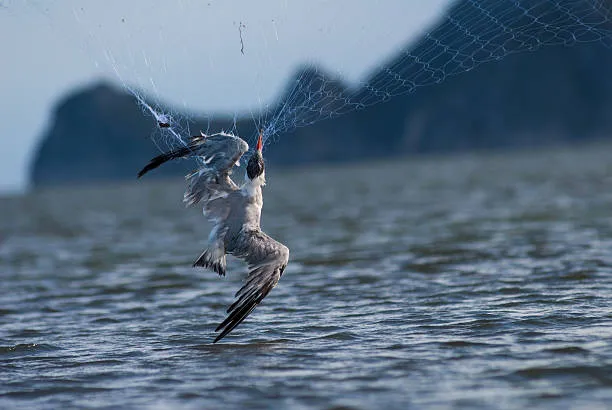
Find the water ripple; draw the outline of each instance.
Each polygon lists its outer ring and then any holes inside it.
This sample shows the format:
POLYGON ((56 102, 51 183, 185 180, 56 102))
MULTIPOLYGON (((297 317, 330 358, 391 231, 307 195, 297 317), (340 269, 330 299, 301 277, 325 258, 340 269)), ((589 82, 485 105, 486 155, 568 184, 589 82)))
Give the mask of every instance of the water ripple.
POLYGON ((263 218, 267 231, 290 246, 293 257, 281 281, 247 321, 219 344, 212 344, 216 327, 242 281, 247 268, 230 259, 226 279, 190 266, 205 244, 208 227, 199 213, 180 207, 182 181, 43 192, 22 197, 0 199, 1 222, 0 265, 3 287, 0 311, 0 408, 220 408, 319 408, 324 409, 409 408, 604 408, 610 401, 612 342, 612 217, 612 170, 604 150, 574 151, 554 154, 554 170, 530 154, 481 158, 438 159, 270 175, 263 218))

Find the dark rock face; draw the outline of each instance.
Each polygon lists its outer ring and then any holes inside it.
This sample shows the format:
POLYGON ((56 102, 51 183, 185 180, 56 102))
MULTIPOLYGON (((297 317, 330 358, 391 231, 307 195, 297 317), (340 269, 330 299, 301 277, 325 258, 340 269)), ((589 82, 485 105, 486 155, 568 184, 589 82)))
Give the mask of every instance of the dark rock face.
POLYGON ((371 106, 359 115, 360 127, 387 135, 389 147, 395 152, 416 153, 528 146, 593 138, 607 137, 612 129, 609 113, 612 106, 612 77, 608 74, 612 66, 609 31, 610 1, 602 2, 599 9, 587 0, 551 2, 520 0, 520 7, 508 7, 508 3, 495 0, 457 1, 445 18, 407 52, 401 52, 368 80, 368 86, 359 91, 357 99, 363 101, 380 99, 382 91, 398 86, 398 76, 405 81, 403 88, 413 88, 414 92, 390 99, 388 103, 371 106), (431 84, 423 88, 419 84, 431 84))
POLYGON ((31 172, 31 181, 34 186, 55 185, 134 178, 139 165, 144 164, 158 152, 146 137, 154 130, 154 124, 150 118, 145 117, 133 97, 104 84, 100 84, 73 94, 59 103, 48 131, 37 150, 31 172))
MULTIPOLYGON (((160 152, 149 137, 160 131, 155 121, 149 114, 145 114, 135 98, 130 94, 106 84, 99 84, 79 91, 59 102, 53 117, 53 121, 36 152, 31 169, 31 183, 34 187, 76 184, 93 181, 109 181, 135 178, 139 169, 160 152)), ((265 152, 266 160, 273 164, 286 165, 352 159, 351 152, 358 152, 358 139, 353 148, 346 149, 344 145, 353 137, 351 130, 353 126, 348 117, 346 121, 324 121, 307 128, 300 128, 279 136, 279 141, 265 152), (334 138, 328 139, 329 133, 334 133, 334 138)), ((247 139, 255 135, 258 131, 251 117, 240 118, 234 123, 234 117, 217 117, 211 120, 195 118, 189 126, 193 133, 199 130, 230 130, 247 139)), ((344 86, 320 71, 309 66, 299 71, 296 78, 311 72, 309 86, 327 90, 331 93, 344 93, 344 86)), ((152 178, 186 174, 194 165, 194 161, 176 161, 164 165, 146 177, 152 178)))
POLYGON ((446 152, 511 147, 522 147, 607 137, 611 134, 612 82, 605 72, 612 68, 612 52, 599 44, 589 44, 578 47, 549 46, 535 52, 512 55, 500 62, 484 64, 471 71, 408 95, 399 96, 388 103, 374 106, 364 111, 359 119, 370 134, 381 133, 389 137, 386 144, 396 152, 415 153, 446 152))
MULTIPOLYGON (((265 152, 268 163, 283 165, 343 161, 408 154, 531 146, 608 137, 612 134, 612 50, 601 42, 575 43, 594 40, 602 34, 597 29, 611 29, 605 20, 582 21, 593 25, 596 31, 580 30, 565 9, 548 6, 550 10, 539 10, 543 3, 535 0, 524 0, 521 4, 532 13, 542 15, 541 24, 521 35, 503 28, 513 24, 518 27, 531 21, 520 8, 509 13, 498 0, 482 0, 478 2, 460 1, 451 8, 449 15, 413 46, 385 64, 368 79, 366 86, 352 92, 339 81, 312 67, 303 67, 290 82, 277 107, 265 117, 273 118, 296 85, 303 88, 291 104, 304 125, 322 116, 329 119, 281 133, 265 152), (551 30, 547 22, 571 28, 578 39, 565 30, 551 30), (475 31, 487 33, 477 39, 461 28, 468 24, 475 31), (416 56, 429 60, 437 69, 426 68, 416 56), (537 39, 553 41, 558 44, 544 46, 537 39), (306 94, 316 96, 315 100, 299 100, 306 94)), ((140 167, 160 152, 147 137, 158 130, 154 120, 143 112, 131 95, 102 84, 71 95, 59 103, 48 131, 37 150, 31 171, 31 181, 34 186, 53 185, 134 178, 140 167)), ((196 121, 190 129, 232 130, 233 117, 196 121)), ((156 170, 151 177, 184 174, 194 162, 180 161, 156 170)), ((237 120, 236 133, 250 138, 257 133, 253 119, 245 117, 237 120)), ((579 1, 572 1, 572 7, 582 7, 579 1)), ((284 125, 280 122, 274 125, 282 130, 284 125)))

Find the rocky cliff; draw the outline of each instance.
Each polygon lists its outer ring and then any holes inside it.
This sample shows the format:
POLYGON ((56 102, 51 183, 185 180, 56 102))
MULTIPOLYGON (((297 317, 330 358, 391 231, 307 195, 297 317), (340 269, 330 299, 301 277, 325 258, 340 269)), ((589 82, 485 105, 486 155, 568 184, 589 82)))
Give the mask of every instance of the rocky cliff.
MULTIPOLYGON (((351 92, 339 81, 312 67, 304 67, 289 83, 287 94, 299 78, 309 78, 307 91, 328 97, 319 100, 319 106, 335 111, 334 103, 340 100, 367 103, 361 109, 282 134, 265 152, 270 163, 289 165, 319 162, 347 161, 410 154, 530 146, 611 137, 612 130, 612 51, 601 42, 582 42, 593 38, 576 38, 563 31, 551 31, 546 19, 558 25, 571 25, 567 12, 550 4, 551 10, 539 12, 545 17, 535 29, 521 35, 506 29, 506 24, 523 24, 521 10, 514 16, 499 8, 499 16, 494 16, 498 1, 484 0, 477 3, 497 22, 474 21, 468 12, 475 2, 458 1, 446 17, 425 36, 384 64, 367 79, 367 86, 351 92), (388 98, 380 90, 413 90, 382 103, 373 103, 388 98), (435 69, 423 66, 415 56, 435 56, 435 69), (469 26, 486 34, 475 39, 474 34, 464 30, 469 19, 469 26), (557 45, 544 45, 534 39, 556 40, 557 45)), ((141 166, 159 152, 148 137, 156 131, 154 121, 143 113, 132 96, 105 84, 99 84, 73 93, 58 103, 48 131, 42 138, 31 169, 31 180, 34 186, 51 185, 132 178, 141 166)), ((196 119, 191 129, 232 129, 233 118, 218 117, 210 122, 196 119)), ((183 174, 192 163, 184 161, 160 169, 154 176, 183 174)), ((238 135, 250 136, 256 132, 251 116, 237 119, 238 135)))

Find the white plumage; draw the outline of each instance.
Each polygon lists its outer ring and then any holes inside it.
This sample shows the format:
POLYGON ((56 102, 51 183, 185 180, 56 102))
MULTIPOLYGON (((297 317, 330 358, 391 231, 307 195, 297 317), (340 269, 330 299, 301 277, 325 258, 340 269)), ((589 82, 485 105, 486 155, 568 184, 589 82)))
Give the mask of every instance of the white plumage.
POLYGON ((246 262, 250 270, 244 286, 235 294, 236 300, 227 310, 228 316, 215 330, 222 332, 213 340, 216 342, 228 334, 248 316, 278 282, 288 262, 290 252, 287 247, 261 231, 260 220, 263 203, 262 188, 265 184, 265 170, 262 154, 262 139, 260 135, 255 153, 250 158, 247 167, 247 178, 243 186, 239 188, 230 176, 233 168, 248 150, 248 144, 240 138, 229 134, 221 133, 211 135, 194 137, 187 146, 163 154, 151 160, 139 174, 139 177, 169 160, 177 158, 200 157, 204 166, 186 176, 187 187, 183 198, 187 206, 202 204, 204 214, 214 225, 209 237, 208 246, 193 265, 209 268, 221 275, 225 275, 226 267, 226 254, 230 254, 246 262))

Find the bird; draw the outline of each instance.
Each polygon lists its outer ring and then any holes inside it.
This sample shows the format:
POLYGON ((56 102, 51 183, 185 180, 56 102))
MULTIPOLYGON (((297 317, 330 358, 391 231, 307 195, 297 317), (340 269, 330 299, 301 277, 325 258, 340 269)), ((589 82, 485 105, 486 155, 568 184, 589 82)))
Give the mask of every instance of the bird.
POLYGON ((241 137, 222 132, 210 135, 201 134, 192 138, 184 146, 156 156, 137 174, 139 178, 148 172, 173 159, 198 157, 202 166, 185 176, 187 184, 183 199, 187 207, 202 204, 204 214, 213 226, 208 238, 208 246, 193 263, 193 267, 203 267, 215 272, 220 276, 226 276, 226 254, 231 255, 247 263, 249 271, 244 284, 235 294, 235 300, 227 310, 227 316, 214 331, 219 332, 212 343, 218 342, 245 320, 278 283, 289 261, 289 248, 271 237, 261 230, 260 223, 263 200, 262 188, 266 185, 265 166, 262 151, 263 147, 262 133, 259 134, 256 149, 249 159, 246 168, 245 182, 239 187, 231 178, 233 167, 239 165, 242 157, 249 149, 248 145, 241 137))

